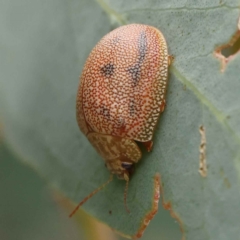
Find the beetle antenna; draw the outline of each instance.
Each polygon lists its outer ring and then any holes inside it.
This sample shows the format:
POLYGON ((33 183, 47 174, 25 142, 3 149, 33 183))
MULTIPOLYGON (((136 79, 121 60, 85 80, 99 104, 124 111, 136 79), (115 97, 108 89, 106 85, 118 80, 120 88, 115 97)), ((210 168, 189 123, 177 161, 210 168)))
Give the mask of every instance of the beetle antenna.
POLYGON ((126 180, 126 186, 124 192, 124 204, 127 212, 130 213, 130 210, 128 209, 127 202, 127 194, 128 190, 129 180, 126 180))
POLYGON ((71 218, 82 205, 94 195, 102 189, 113 180, 113 174, 111 174, 107 182, 106 182, 92 192, 79 203, 76 207, 71 213, 69 216, 71 218))

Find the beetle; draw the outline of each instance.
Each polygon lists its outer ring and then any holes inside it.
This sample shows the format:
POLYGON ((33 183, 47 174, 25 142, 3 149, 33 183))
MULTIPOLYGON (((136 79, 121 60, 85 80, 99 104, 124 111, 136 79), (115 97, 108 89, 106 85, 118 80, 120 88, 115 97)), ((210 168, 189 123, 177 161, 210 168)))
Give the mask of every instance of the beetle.
POLYGON ((100 187, 94 191, 81 202, 71 214, 70 217, 75 213, 80 206, 112 180, 113 174, 126 181, 126 186, 124 194, 124 202, 127 210, 126 198, 129 179, 133 171, 133 166, 141 159, 142 153, 137 143, 142 143, 146 147, 147 151, 151 151, 153 144, 152 140, 154 131, 160 115, 163 111, 166 103, 165 99, 168 80, 168 68, 170 64, 171 56, 169 56, 166 42, 162 33, 154 27, 141 24, 129 24, 118 28, 112 31, 103 37, 92 50, 84 66, 80 79, 80 83, 77 94, 76 112, 77 120, 80 129, 104 160, 106 166, 111 173, 110 179, 100 187))

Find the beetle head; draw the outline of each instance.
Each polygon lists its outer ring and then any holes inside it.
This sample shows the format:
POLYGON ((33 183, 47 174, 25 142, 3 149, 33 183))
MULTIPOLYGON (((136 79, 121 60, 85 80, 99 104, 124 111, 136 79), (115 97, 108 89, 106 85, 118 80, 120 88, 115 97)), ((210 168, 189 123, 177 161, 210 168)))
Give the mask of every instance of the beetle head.
POLYGON ((109 171, 114 174, 117 175, 118 178, 121 179, 128 181, 129 181, 131 175, 132 175, 134 168, 133 162, 127 161, 123 161, 120 159, 116 160, 116 159, 113 161, 107 161, 106 164, 105 164, 109 171))

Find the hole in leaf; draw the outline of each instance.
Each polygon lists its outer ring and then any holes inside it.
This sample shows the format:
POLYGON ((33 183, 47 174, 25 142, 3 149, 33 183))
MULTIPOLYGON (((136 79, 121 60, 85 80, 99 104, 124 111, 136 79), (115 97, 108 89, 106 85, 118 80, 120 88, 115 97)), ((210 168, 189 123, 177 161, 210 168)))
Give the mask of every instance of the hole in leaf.
POLYGON ((224 57, 227 58, 231 56, 231 55, 235 55, 240 49, 240 36, 238 36, 237 40, 235 42, 232 46, 229 46, 223 49, 222 50, 221 52, 224 57))
POLYGON ((216 48, 214 52, 215 57, 219 59, 221 63, 221 70, 219 71, 223 72, 225 71, 227 63, 232 60, 233 60, 236 55, 240 52, 240 19, 239 17, 238 24, 238 28, 236 32, 230 40, 229 42, 223 45, 216 48))

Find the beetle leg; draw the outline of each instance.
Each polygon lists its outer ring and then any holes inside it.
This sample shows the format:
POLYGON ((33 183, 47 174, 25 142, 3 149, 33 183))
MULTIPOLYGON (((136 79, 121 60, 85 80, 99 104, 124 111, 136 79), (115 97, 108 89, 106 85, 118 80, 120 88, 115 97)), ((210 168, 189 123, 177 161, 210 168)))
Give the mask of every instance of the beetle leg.
POLYGON ((101 186, 96 189, 92 192, 79 203, 69 216, 70 217, 72 217, 79 208, 86 202, 94 195, 101 190, 108 184, 113 180, 113 174, 111 174, 109 180, 101 185, 101 186))
POLYGON ((173 55, 169 55, 168 58, 168 65, 170 66, 174 60, 174 56, 173 55))
POLYGON ((163 99, 161 104, 160 107, 160 112, 162 113, 164 111, 166 104, 166 103, 165 99, 163 99))
POLYGON ((150 141, 144 142, 141 143, 145 146, 145 147, 148 152, 150 152, 152 150, 153 146, 153 142, 151 139, 150 141))

